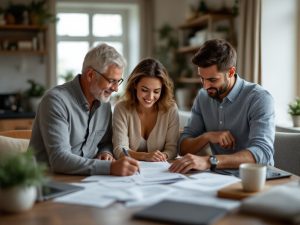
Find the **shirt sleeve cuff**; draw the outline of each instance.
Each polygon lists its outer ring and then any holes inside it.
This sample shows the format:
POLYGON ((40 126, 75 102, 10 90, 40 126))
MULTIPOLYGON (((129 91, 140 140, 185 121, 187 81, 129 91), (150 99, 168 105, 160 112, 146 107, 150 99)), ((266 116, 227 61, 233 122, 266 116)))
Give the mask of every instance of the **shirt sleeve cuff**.
POLYGON ((91 175, 109 175, 110 173, 111 161, 107 160, 97 160, 97 163, 96 168, 93 174, 91 175))

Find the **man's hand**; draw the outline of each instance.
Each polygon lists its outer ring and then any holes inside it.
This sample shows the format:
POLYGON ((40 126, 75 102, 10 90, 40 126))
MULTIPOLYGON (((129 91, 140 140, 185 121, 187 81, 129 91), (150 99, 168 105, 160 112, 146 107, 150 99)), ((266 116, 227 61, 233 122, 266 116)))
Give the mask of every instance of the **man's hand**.
POLYGON ((119 159, 112 162, 111 164, 110 173, 111 175, 120 176, 129 176, 134 174, 138 172, 139 170, 139 166, 138 161, 132 158, 128 157, 123 157, 119 159))
POLYGON ((170 166, 169 171, 171 172, 182 173, 186 173, 192 169, 199 170, 205 170, 210 168, 210 164, 208 158, 208 156, 198 156, 191 154, 186 154, 185 156, 180 159, 177 160, 170 166))
POLYGON ((112 154, 111 154, 107 152, 101 152, 103 153, 99 153, 96 157, 97 159, 104 160, 114 161, 115 160, 112 154))
POLYGON ((229 132, 231 131, 217 131, 215 132, 207 132, 206 134, 208 138, 209 142, 216 144, 219 144, 222 148, 229 149, 234 149, 235 147, 235 139, 231 133, 229 132))

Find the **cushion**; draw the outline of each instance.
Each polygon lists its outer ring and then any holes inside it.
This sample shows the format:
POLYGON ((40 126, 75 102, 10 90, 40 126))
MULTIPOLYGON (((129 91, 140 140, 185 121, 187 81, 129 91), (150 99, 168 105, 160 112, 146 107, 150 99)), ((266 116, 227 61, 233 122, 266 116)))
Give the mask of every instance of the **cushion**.
POLYGON ((2 136, 0 136, 0 153, 4 153, 8 152, 12 153, 25 152, 27 149, 29 145, 29 139, 24 139, 14 138, 2 136))

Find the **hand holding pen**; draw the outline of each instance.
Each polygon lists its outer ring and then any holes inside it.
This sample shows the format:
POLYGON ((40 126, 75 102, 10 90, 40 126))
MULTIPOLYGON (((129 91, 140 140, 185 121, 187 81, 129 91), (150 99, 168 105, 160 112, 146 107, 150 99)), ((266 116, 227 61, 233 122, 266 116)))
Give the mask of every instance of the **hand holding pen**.
MULTIPOLYGON (((124 147, 122 147, 123 154, 128 157, 131 158, 131 157, 128 152, 128 150, 124 147)), ((139 173, 137 174, 140 174, 140 170, 139 167, 137 172, 139 173)))

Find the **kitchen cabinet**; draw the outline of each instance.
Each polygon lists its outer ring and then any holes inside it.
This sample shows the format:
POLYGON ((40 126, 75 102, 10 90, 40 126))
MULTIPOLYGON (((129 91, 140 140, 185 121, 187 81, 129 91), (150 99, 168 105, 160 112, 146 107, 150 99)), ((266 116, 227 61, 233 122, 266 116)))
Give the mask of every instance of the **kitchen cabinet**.
POLYGON ((32 128, 33 120, 35 119, 29 118, 21 118, 17 119, 13 118, 15 119, 1 119, 0 122, 0 131, 7 130, 31 130, 32 128))
POLYGON ((21 25, 0 25, 0 55, 19 54, 25 53, 27 54, 38 55, 42 55, 42 56, 47 54, 46 44, 46 36, 47 28, 46 26, 32 25, 25 25, 19 24, 21 25))

